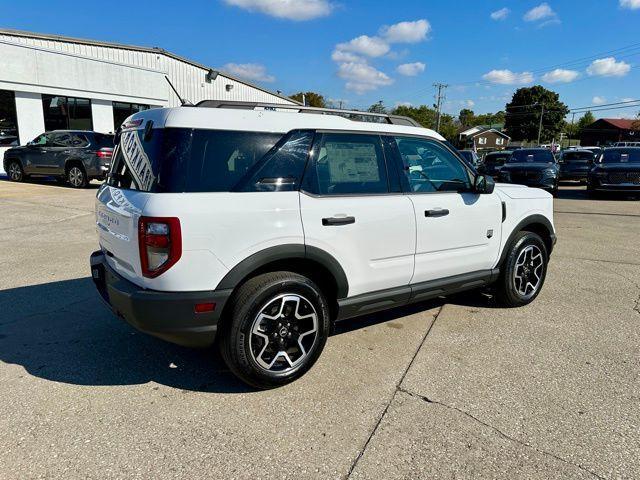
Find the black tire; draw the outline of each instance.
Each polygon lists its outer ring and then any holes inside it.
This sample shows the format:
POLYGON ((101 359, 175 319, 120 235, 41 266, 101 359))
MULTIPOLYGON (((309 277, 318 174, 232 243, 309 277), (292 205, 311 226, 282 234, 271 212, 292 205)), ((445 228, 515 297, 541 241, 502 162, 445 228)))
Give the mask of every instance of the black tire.
POLYGON ((18 160, 9 160, 7 164, 7 175, 10 180, 16 182, 22 182, 25 180, 25 176, 24 171, 21 164, 18 160))
POLYGON ((267 389, 287 384, 302 376, 311 368, 322 352, 330 332, 330 315, 326 299, 318 286, 308 278, 292 272, 272 272, 259 275, 247 281, 235 292, 230 304, 228 322, 220 332, 220 351, 227 365, 233 373, 246 383, 256 388, 267 389), (296 314, 304 319, 297 321, 296 314), (315 333, 309 333, 315 327, 315 333))
POLYGON ((496 297, 499 303, 507 307, 519 307, 531 303, 539 294, 543 286, 546 277, 548 261, 548 254, 546 246, 540 236, 533 232, 521 231, 515 237, 509 248, 507 255, 501 268, 501 273, 496 285, 496 297), (540 257, 538 264, 538 253, 540 257))
POLYGON ((74 188, 86 188, 89 182, 87 176, 86 172, 84 168, 81 164, 77 163, 73 163, 68 165, 66 171, 66 180, 69 185, 74 188))

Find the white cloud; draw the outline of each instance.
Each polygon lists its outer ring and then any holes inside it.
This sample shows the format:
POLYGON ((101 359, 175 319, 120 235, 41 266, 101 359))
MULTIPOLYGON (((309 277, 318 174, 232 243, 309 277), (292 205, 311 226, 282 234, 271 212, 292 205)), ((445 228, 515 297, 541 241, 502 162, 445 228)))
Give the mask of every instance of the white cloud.
POLYGON ((346 88, 359 94, 379 88, 379 87, 391 85, 394 81, 388 75, 365 63, 349 62, 351 63, 340 63, 338 70, 338 76, 346 81, 346 88))
POLYGON ((464 100, 460 101, 460 105, 464 107, 471 108, 475 106, 475 102, 473 100, 467 99, 469 100, 464 100))
POLYGON ((273 82, 276 80, 274 76, 267 74, 266 67, 260 64, 251 63, 243 64, 229 63, 223 66, 223 70, 233 75, 249 81, 264 82, 273 82))
POLYGON ((400 106, 408 107, 412 107, 414 105, 410 102, 404 102, 398 101, 394 103, 394 108, 396 108, 400 106))
POLYGON ((631 67, 630 65, 623 61, 616 61, 614 57, 606 57, 608 58, 598 59, 592 62, 587 69, 587 73, 591 76, 606 76, 608 77, 615 76, 619 77, 624 76, 630 71, 631 67))
POLYGON ((357 55, 346 51, 335 49, 331 57, 333 61, 340 63, 341 62, 357 62, 364 63, 365 59, 357 55))
POLYGON ((425 71, 426 65, 421 62, 410 63, 402 64, 397 67, 397 72, 402 75, 407 76, 415 76, 425 71))
POLYGON ((326 16, 330 14, 334 7, 329 1, 325 0, 224 0, 228 5, 240 7, 251 12, 259 12, 274 17, 297 21, 304 21, 326 16))
POLYGON ((413 21, 405 21, 389 26, 385 26, 380 29, 380 34, 388 43, 417 43, 426 39, 431 30, 431 26, 429 22, 424 19, 413 21))
POLYGON ((600 96, 594 96, 592 100, 592 104, 595 105, 600 105, 605 104, 607 100, 604 97, 600 96))
POLYGON ((552 19, 557 17, 557 15, 549 5, 545 2, 537 6, 526 12, 523 18, 525 21, 532 22, 536 22, 536 21, 552 19))
POLYGON ((336 45, 336 51, 349 52, 360 55, 364 55, 370 57, 379 57, 388 53, 390 49, 389 43, 378 37, 370 37, 366 35, 362 35, 347 42, 336 45))
POLYGON ((507 18, 510 13, 510 9, 505 7, 503 8, 493 12, 490 14, 490 18, 497 21, 504 20, 507 18))
POLYGON ((630 10, 640 9, 640 0, 620 0, 620 6, 623 8, 632 9, 630 10))
POLYGON ((568 83, 573 81, 577 79, 579 75, 579 72, 572 70, 559 69, 555 69, 543 75, 542 78, 543 81, 549 83, 568 83))
POLYGON ((531 83, 534 78, 532 73, 526 72, 517 73, 506 69, 504 70, 493 70, 483 75, 483 79, 493 83, 507 85, 518 85, 531 83))

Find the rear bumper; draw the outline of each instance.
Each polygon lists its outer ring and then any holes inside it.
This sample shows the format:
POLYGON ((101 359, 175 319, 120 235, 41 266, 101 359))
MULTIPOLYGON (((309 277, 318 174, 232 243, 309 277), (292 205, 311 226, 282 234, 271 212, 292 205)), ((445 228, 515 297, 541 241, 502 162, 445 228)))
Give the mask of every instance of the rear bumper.
POLYGON ((180 345, 191 347, 206 347, 214 342, 220 317, 225 304, 231 294, 231 290, 225 290, 194 292, 162 292, 144 289, 123 278, 109 266, 102 251, 98 251, 91 254, 90 261, 93 281, 102 298, 115 314, 140 331, 180 345), (195 313, 195 305, 201 303, 215 303, 214 312, 195 313))

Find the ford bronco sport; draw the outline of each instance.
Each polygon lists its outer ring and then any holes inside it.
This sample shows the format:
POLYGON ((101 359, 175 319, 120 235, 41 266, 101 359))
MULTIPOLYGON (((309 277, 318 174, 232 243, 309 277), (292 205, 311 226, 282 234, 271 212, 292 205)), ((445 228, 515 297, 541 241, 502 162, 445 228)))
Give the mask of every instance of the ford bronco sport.
POLYGON ((186 346, 210 346, 216 338, 228 367, 244 381, 258 388, 272 388, 292 381, 307 372, 322 352, 333 322, 447 294, 493 285, 497 298, 506 306, 528 305, 540 292, 555 239, 551 195, 541 190, 518 185, 495 185, 492 179, 476 173, 437 133, 403 117, 280 105, 234 104, 206 101, 197 106, 150 110, 130 116, 117 137, 112 166, 106 182, 97 193, 96 218, 100 249, 90 257, 92 276, 102 297, 119 316, 141 331, 186 346))

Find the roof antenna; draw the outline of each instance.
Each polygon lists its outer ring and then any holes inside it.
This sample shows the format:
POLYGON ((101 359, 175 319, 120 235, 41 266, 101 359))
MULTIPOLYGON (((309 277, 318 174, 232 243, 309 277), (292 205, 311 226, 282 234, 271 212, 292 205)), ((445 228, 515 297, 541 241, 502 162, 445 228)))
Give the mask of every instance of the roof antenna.
POLYGON ((180 101, 182 106, 193 106, 193 103, 188 100, 182 98, 174 86, 166 75, 164 77, 180 101))

